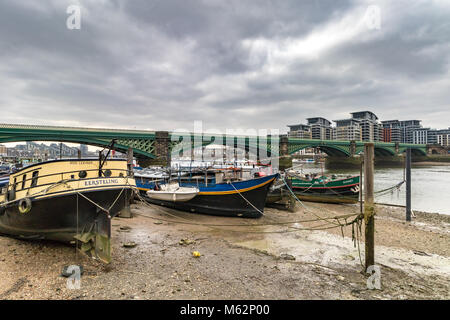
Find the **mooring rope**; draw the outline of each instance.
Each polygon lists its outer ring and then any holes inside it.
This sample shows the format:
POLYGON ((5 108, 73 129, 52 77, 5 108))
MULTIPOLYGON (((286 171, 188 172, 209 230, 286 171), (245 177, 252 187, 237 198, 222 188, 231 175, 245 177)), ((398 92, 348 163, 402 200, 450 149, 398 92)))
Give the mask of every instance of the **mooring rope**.
MULTIPOLYGON (((328 219, 321 218, 290 221, 278 222, 267 223, 247 224, 220 224, 202 223, 198 222, 171 214, 164 210, 160 210, 158 205, 158 211, 173 217, 184 220, 183 222, 179 221, 170 220, 157 217, 152 217, 142 214, 137 214, 150 219, 162 221, 169 223, 181 224, 202 226, 209 227, 249 227, 272 226, 276 226, 310 222, 325 221, 329 224, 331 223, 326 220, 335 219, 337 220, 342 219, 346 219, 350 217, 358 216, 360 214, 349 214, 332 217, 328 219)), ((155 209, 156 205, 149 204, 139 193, 137 195, 139 200, 146 206, 150 208, 155 209)), ((287 227, 291 228, 295 228, 297 230, 316 230, 316 228, 300 228, 289 226, 287 227)), ((352 224, 350 223, 344 224, 340 223, 337 225, 333 225, 332 228, 341 227, 352 224)), ((320 225, 318 230, 322 230, 325 225, 320 225)), ((233 231, 231 230, 224 230, 227 231, 233 231)), ((272 231, 269 233, 273 233, 272 231)))
POLYGON ((262 215, 263 215, 265 214, 256 207, 242 195, 240 191, 237 189, 236 188, 231 181, 229 183, 237 192, 245 201, 249 204, 258 212, 262 215))

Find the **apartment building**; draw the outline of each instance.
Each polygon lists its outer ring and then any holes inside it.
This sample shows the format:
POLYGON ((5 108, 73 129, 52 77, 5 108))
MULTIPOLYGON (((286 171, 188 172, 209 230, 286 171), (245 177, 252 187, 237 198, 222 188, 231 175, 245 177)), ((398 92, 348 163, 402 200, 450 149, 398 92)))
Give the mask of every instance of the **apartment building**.
POLYGON ((336 127, 333 128, 333 140, 361 141, 362 134, 362 130, 360 124, 360 120, 354 119, 344 119, 342 120, 332 120, 336 123, 336 127))
POLYGON ((382 121, 382 136, 381 140, 384 142, 396 142, 400 143, 401 141, 401 134, 400 121, 398 120, 389 120, 387 121, 382 121))
POLYGON ((331 121, 321 117, 316 117, 312 118, 308 118, 306 123, 310 126, 311 130, 311 138, 313 139, 324 140, 331 140, 333 136, 332 132, 331 121))
POLYGON ((443 133, 437 134, 437 144, 441 145, 445 147, 450 147, 450 132, 448 133, 443 133))
POLYGON ((430 128, 419 128, 421 129, 416 129, 412 131, 413 137, 413 142, 411 143, 418 144, 427 144, 432 143, 428 141, 430 140, 434 140, 429 138, 431 138, 431 134, 429 137, 430 130, 431 132, 430 128))
POLYGON ((290 130, 288 133, 288 135, 289 137, 306 139, 312 139, 311 128, 309 125, 302 124, 298 124, 296 125, 289 125, 290 130))
POLYGON ((407 120, 405 121, 400 121, 402 143, 414 143, 414 139, 413 134, 414 130, 420 129, 422 128, 421 121, 422 120, 407 120))
POLYGON ((374 142, 382 140, 382 129, 381 125, 378 121, 378 117, 374 113, 370 111, 360 111, 351 113, 352 119, 359 120, 360 125, 361 129, 361 137, 362 141, 367 141, 374 142))

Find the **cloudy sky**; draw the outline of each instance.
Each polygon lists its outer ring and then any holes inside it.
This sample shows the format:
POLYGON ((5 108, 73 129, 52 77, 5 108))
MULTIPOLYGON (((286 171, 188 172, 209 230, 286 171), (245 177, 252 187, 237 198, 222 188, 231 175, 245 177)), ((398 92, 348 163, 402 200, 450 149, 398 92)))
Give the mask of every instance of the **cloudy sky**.
POLYGON ((179 128, 192 129, 194 120, 202 120, 205 129, 248 128, 279 128, 286 131, 286 125, 304 122, 307 117, 322 116, 332 120, 349 117, 349 112, 370 109, 382 120, 419 118, 426 127, 445 128, 450 127, 450 1, 369 0, 252 0, 79 0, 0 0, 0 123, 13 123, 172 130, 179 128), (67 29, 68 5, 79 5, 81 9, 81 29, 67 29))

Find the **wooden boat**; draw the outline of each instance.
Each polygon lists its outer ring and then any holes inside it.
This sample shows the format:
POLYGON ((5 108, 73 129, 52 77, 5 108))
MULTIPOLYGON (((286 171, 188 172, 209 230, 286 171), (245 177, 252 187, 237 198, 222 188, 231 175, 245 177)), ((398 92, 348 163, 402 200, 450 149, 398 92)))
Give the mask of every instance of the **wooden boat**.
POLYGON ((150 199, 177 202, 185 202, 190 200, 194 198, 199 193, 199 189, 195 187, 182 187, 177 183, 173 184, 166 184, 162 185, 156 190, 151 190, 147 191, 147 195, 150 199))
POLYGON ((82 251, 108 262, 110 257, 111 218, 118 214, 124 207, 131 197, 135 184, 134 180, 129 174, 126 160, 113 160, 101 161, 93 159, 69 160, 50 161, 36 164, 26 167, 10 176, 8 186, 3 188, 0 197, 0 233, 24 239, 45 239, 69 242, 76 240, 80 241, 82 251))
MULTIPOLYGON (((147 201, 154 204, 194 213, 199 213, 212 215, 257 218, 261 216, 263 212, 266 199, 270 186, 278 176, 278 174, 255 178, 243 179, 243 173, 240 169, 233 168, 233 170, 225 169, 216 169, 210 168, 184 175, 178 175, 178 186, 192 188, 198 188, 198 194, 190 200, 181 202, 175 201, 161 200, 144 197, 147 201)), ((151 182, 147 180, 144 184, 137 183, 138 189, 143 190, 154 185, 158 182, 151 182)))
POLYGON ((299 176, 288 176, 287 178, 295 195, 301 200, 315 202, 338 203, 355 203, 359 201, 360 184, 360 180, 359 176, 354 176, 339 178, 333 176, 329 178, 325 176, 316 177, 306 176, 301 177, 299 176))

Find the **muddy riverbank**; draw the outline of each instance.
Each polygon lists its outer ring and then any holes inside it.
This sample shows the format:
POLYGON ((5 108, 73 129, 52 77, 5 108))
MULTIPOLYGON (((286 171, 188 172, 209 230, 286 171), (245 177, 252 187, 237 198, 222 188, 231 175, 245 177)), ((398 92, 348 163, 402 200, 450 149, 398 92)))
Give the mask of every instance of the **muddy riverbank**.
POLYGON ((136 203, 132 207, 135 217, 131 219, 113 218, 113 262, 107 266, 77 254, 74 247, 47 241, 23 241, 0 236, 0 299, 446 299, 450 298, 450 216, 417 212, 412 223, 405 223, 403 209, 384 206, 378 206, 376 220, 376 261, 381 268, 381 290, 367 290, 367 275, 362 274, 359 255, 364 259, 364 244, 354 247, 351 227, 314 231, 298 229, 315 228, 324 222, 300 222, 288 225, 267 225, 282 221, 303 221, 358 212, 359 207, 354 205, 343 206, 305 203, 306 208, 299 206, 294 213, 267 207, 264 218, 252 220, 194 215, 136 203), (84 268, 80 289, 67 289, 67 279, 59 276, 65 265, 81 264, 84 268), (138 246, 126 249, 123 244, 132 241, 138 246), (191 254, 196 250, 202 255, 196 258, 191 254), (197 224, 214 224, 214 227, 197 224))

